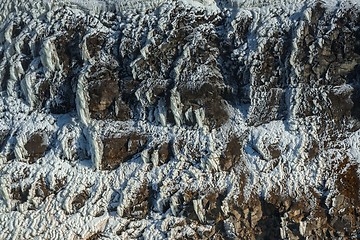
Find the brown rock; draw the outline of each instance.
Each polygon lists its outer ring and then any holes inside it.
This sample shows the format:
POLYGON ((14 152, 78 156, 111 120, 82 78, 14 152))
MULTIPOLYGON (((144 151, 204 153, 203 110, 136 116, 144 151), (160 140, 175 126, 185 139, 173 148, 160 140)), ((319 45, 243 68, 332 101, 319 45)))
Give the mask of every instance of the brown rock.
POLYGON ((44 199, 49 196, 52 192, 49 188, 48 184, 47 184, 45 179, 43 178, 42 178, 36 183, 35 188, 35 196, 44 199))
POLYGON ((40 104, 39 103, 39 107, 44 107, 46 102, 46 101, 50 99, 50 86, 49 81, 42 81, 38 89, 37 90, 37 98, 40 104))
POLYGON ((56 193, 60 191, 67 183, 67 178, 65 177, 61 177, 63 178, 57 178, 55 181, 55 185, 51 187, 51 190, 56 193))
POLYGON ((202 199, 202 203, 204 207, 205 211, 205 217, 207 222, 209 223, 214 222, 218 222, 222 220, 223 218, 223 213, 221 209, 222 203, 223 200, 225 196, 221 194, 217 193, 212 193, 207 195, 202 199))
POLYGON ((308 148, 308 154, 309 160, 310 160, 316 157, 319 153, 319 144, 316 142, 314 141, 309 144, 310 146, 308 148))
POLYGON ((88 37, 86 40, 86 46, 89 53, 90 57, 95 57, 100 51, 105 42, 105 34, 101 33, 97 33, 88 37))
POLYGON ((7 141, 10 136, 10 135, 9 131, 5 130, 1 130, 0 133, 0 152, 2 151, 5 146, 7 141))
POLYGON ((165 164, 166 163, 170 160, 171 156, 171 145, 167 143, 163 143, 159 148, 158 152, 159 156, 159 161, 161 164, 165 164))
POLYGON ((12 199, 20 201, 22 203, 26 202, 28 199, 29 194, 30 186, 26 186, 23 188, 19 186, 14 186, 16 187, 12 187, 11 190, 12 199))
MULTIPOLYGON (((212 128, 217 128, 221 126, 228 120, 229 116, 225 102, 221 96, 222 90, 214 85, 210 83, 205 83, 198 89, 190 89, 184 88, 180 89, 180 94, 184 105, 185 113, 190 107, 194 110, 201 108, 204 108, 205 112, 205 124, 212 128)), ((189 125, 194 125, 197 123, 194 121, 186 123, 189 125)))
POLYGON ((73 211, 75 212, 80 209, 84 206, 86 202, 90 197, 89 193, 86 191, 82 191, 82 192, 76 195, 73 199, 71 204, 72 204, 73 211))
POLYGON ((87 240, 97 240, 102 239, 100 238, 104 235, 103 234, 102 232, 97 232, 93 234, 86 238, 84 239, 87 240))
POLYGON ((92 74, 88 80, 89 82, 89 86, 88 88, 90 100, 89 101, 89 109, 92 118, 99 119, 103 119, 107 117, 111 111, 110 106, 115 104, 115 100, 119 98, 119 88, 118 83, 114 75, 111 70, 104 67, 93 67, 92 74))
POLYGON ((43 135, 39 133, 34 133, 36 134, 33 134, 25 145, 26 146, 24 146, 27 152, 27 156, 29 160, 29 163, 33 163, 39 158, 43 156, 48 147, 48 146, 44 139, 43 135))
POLYGON ((221 170, 225 171, 229 171, 238 161, 239 163, 242 153, 242 146, 240 143, 239 139, 235 137, 232 137, 228 143, 225 152, 221 155, 220 160, 220 166, 221 170))
POLYGON ((103 150, 103 154, 102 158, 101 169, 106 170, 113 170, 117 168, 121 163, 126 161, 132 158, 135 154, 140 152, 144 147, 146 143, 147 139, 144 135, 139 135, 136 133, 130 133, 132 134, 125 135, 121 137, 111 138, 107 138, 103 140, 104 147, 103 150))
POLYGON ((131 110, 129 106, 123 101, 121 99, 117 99, 115 102, 114 112, 115 118, 116 120, 123 121, 129 120, 131 117, 131 110))
POLYGON ((349 162, 348 158, 347 158, 340 164, 339 169, 340 173, 338 178, 336 182, 336 185, 340 193, 352 200, 354 204, 359 204, 359 192, 360 182, 357 171, 358 167, 358 166, 349 162), (341 171, 347 166, 345 165, 350 165, 345 171, 341 171))
POLYGON ((335 89, 331 89, 333 90, 328 93, 328 97, 331 102, 331 114, 334 120, 338 122, 341 121, 345 117, 350 116, 352 108, 353 108, 353 103, 351 100, 350 95, 351 97, 351 92, 350 90, 337 92, 335 89))
POLYGON ((271 239, 280 239, 280 235, 281 217, 279 210, 276 206, 262 199, 261 202, 262 216, 257 225, 257 226, 260 230, 260 234, 257 236, 262 239, 266 238, 271 239))
POLYGON ((141 219, 145 218, 148 213, 149 209, 149 203, 148 201, 150 192, 148 186, 147 181, 144 181, 139 189, 137 189, 136 197, 133 199, 130 205, 124 212, 124 217, 130 218, 141 219))
POLYGON ((270 154, 270 155, 272 158, 273 159, 279 158, 281 155, 281 151, 278 146, 277 144, 272 144, 268 146, 268 150, 270 154))
MULTIPOLYGON (((51 101, 50 102, 50 109, 51 113, 56 114, 63 114, 68 113, 74 110, 75 110, 76 106, 75 99, 76 94, 73 90, 76 82, 77 80, 77 75, 74 74, 64 79, 64 81, 58 83, 54 83, 54 81, 51 81, 50 84, 50 97, 51 101)), ((45 98, 47 93, 48 95, 47 89, 45 89, 45 98)), ((46 101, 42 101, 42 105, 46 103, 46 101)), ((38 99, 41 101, 41 97, 38 99)))

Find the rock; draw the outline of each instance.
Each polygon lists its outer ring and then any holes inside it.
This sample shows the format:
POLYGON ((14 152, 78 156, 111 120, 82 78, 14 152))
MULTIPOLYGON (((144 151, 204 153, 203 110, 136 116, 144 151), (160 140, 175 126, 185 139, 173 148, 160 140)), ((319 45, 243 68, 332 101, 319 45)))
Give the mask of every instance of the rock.
POLYGON ((163 143, 159 148, 158 152, 159 158, 160 163, 163 164, 167 163, 171 158, 172 153, 171 146, 169 143, 163 143))
POLYGON ((334 88, 329 92, 328 97, 331 102, 331 114, 335 121, 339 122, 345 118, 346 117, 350 116, 351 110, 353 107, 353 103, 350 98, 351 94, 351 88, 342 87, 344 88, 339 87, 341 88, 334 88))
POLYGON ((47 102, 49 101, 51 95, 50 91, 51 87, 50 86, 49 81, 43 80, 45 81, 41 82, 39 88, 37 90, 37 100, 39 103, 39 107, 45 107, 47 102))
POLYGON ((222 126, 228 119, 228 114, 226 105, 224 100, 220 95, 222 90, 218 88, 210 83, 205 83, 198 89, 190 89, 184 88, 180 90, 180 97, 183 101, 183 103, 185 112, 190 109, 192 116, 190 119, 187 119, 187 125, 194 125, 198 124, 195 117, 195 111, 199 109, 204 109, 205 114, 204 123, 212 128, 218 128, 222 126))
POLYGON ((75 87, 77 75, 75 74, 67 77, 61 82, 55 82, 51 81, 49 84, 50 86, 50 90, 47 89, 47 85, 43 86, 44 88, 39 89, 40 93, 39 100, 45 103, 45 99, 48 95, 46 94, 50 91, 50 99, 49 103, 50 107, 50 112, 54 114, 65 114, 75 110, 76 106, 75 101, 75 93, 73 90, 75 87), (44 89, 44 95, 41 96, 41 93, 44 89))
POLYGON ((1 130, 0 133, 0 152, 2 152, 4 147, 5 147, 5 143, 6 144, 8 139, 10 136, 10 135, 9 131, 3 130, 1 130))
POLYGON ((97 119, 104 119, 108 118, 115 117, 119 115, 121 119, 128 119, 129 112, 121 107, 122 103, 121 103, 119 86, 116 78, 112 72, 114 70, 99 66, 91 68, 91 75, 88 79, 89 102, 89 110, 92 118, 97 119), (117 114, 115 108, 121 109, 119 110, 121 111, 117 114))
POLYGON ((268 150, 270 155, 272 159, 276 159, 280 157, 281 155, 281 149, 278 149, 280 148, 276 145, 278 144, 272 144, 268 146, 268 150))
POLYGON ((28 199, 30 187, 28 186, 22 188, 19 186, 11 188, 11 194, 13 199, 16 200, 20 201, 20 203, 25 203, 28 199))
POLYGON ((130 200, 132 201, 130 203, 123 212, 123 217, 133 219, 131 218, 138 219, 142 219, 146 217, 148 213, 149 209, 149 191, 148 186, 146 181, 140 186, 142 187, 138 188, 135 194, 135 198, 130 200))
POLYGON ((95 239, 105 237, 127 239, 358 239, 360 222, 359 181, 360 111, 360 9, 355 0, 333 1, 242 1, 133 1, 129 3, 107 0, 86 2, 74 0, 49 5, 46 1, 3 0, 1 5, 0 26, 0 216, 1 227, 0 239, 69 238, 95 239))
POLYGON ((35 163, 36 160, 44 155, 48 147, 48 145, 46 141, 46 139, 44 139, 44 135, 40 133, 36 133, 32 135, 31 136, 25 145, 26 146, 24 146, 27 152, 27 156, 29 160, 29 163, 35 163))
POLYGON ((72 207, 72 211, 75 212, 76 212, 84 206, 86 202, 90 197, 90 195, 87 191, 83 191, 76 195, 75 195, 71 203, 72 207))
POLYGON ((101 239, 102 235, 103 236, 102 232, 97 232, 93 234, 85 239, 86 240, 96 240, 101 239))
POLYGON ((42 178, 35 184, 35 195, 36 197, 40 197, 43 200, 49 196, 52 192, 45 180, 46 179, 42 178))
POLYGON ((146 136, 135 133, 131 133, 120 137, 107 138, 102 141, 104 146, 101 167, 102 170, 113 170, 120 166, 121 163, 131 159, 134 155, 140 152, 145 146, 147 140, 146 136))
POLYGON ((218 222, 223 220, 223 213, 221 209, 222 204, 222 200, 223 202, 225 196, 222 194, 217 193, 213 193, 207 195, 202 198, 202 204, 204 208, 205 212, 205 216, 206 222, 211 223, 213 222, 218 223, 218 222))
POLYGON ((354 205, 359 203, 359 192, 360 182, 359 177, 357 172, 358 167, 354 164, 351 164, 348 159, 345 159, 339 167, 343 172, 339 174, 339 178, 338 178, 336 183, 339 191, 342 194, 353 201, 354 205), (343 169, 347 164, 351 165, 347 167, 346 171, 343 171, 343 169))
POLYGON ((233 136, 228 143, 225 151, 220 157, 220 167, 222 171, 229 171, 234 165, 240 161, 242 154, 242 146, 238 138, 233 136))
POLYGON ((97 56, 105 43, 105 41, 106 35, 103 33, 95 33, 97 34, 90 35, 90 36, 86 38, 86 45, 87 51, 88 51, 91 58, 93 58, 97 56))

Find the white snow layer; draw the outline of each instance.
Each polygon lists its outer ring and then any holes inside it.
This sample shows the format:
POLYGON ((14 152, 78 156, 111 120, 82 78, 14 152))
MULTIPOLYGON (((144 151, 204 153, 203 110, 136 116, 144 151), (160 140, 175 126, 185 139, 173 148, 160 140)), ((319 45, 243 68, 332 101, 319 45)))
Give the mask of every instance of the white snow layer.
MULTIPOLYGON (((230 121, 221 128, 210 132, 204 125, 205 114, 203 109, 197 109, 193 116, 189 113, 184 115, 190 118, 194 116, 199 129, 191 130, 181 127, 183 121, 180 95, 175 88, 171 92, 170 105, 177 126, 171 127, 167 126, 165 100, 161 101, 154 115, 160 126, 139 122, 139 128, 161 139, 181 138, 209 154, 201 158, 201 166, 191 165, 187 160, 191 154, 192 146, 173 150, 176 154, 175 158, 166 165, 158 166, 159 161, 157 149, 150 157, 146 149, 139 158, 121 164, 119 168, 113 171, 99 171, 103 147, 101 141, 101 124, 91 120, 88 107, 87 84, 84 77, 88 71, 84 68, 76 87, 76 102, 77 116, 53 116, 46 113, 31 110, 35 103, 33 87, 36 76, 26 73, 10 45, 15 40, 11 38, 12 24, 6 25, 6 18, 18 11, 29 10, 35 17, 60 5, 74 4, 74 8, 86 9, 92 14, 110 10, 122 11, 130 9, 142 10, 158 6, 165 1, 65 0, 61 2, 53 0, 34 1, 16 0, 2 0, 0 7, 0 16, 1 38, 5 39, 5 58, 11 58, 10 77, 7 88, 8 96, 0 98, 0 130, 16 129, 15 154, 17 160, 9 163, 5 156, 0 157, 0 239, 84 239, 100 231, 107 232, 111 238, 126 239, 144 229, 143 238, 163 239, 160 229, 167 229, 166 225, 173 225, 184 218, 175 216, 179 202, 178 197, 172 193, 179 188, 195 187, 198 192, 205 192, 209 189, 229 189, 230 195, 240 194, 237 190, 241 180, 235 169, 229 173, 219 171, 215 177, 211 172, 218 167, 218 158, 230 133, 240 136, 249 130, 249 138, 244 149, 244 162, 250 176, 247 188, 248 194, 254 190, 266 196, 275 187, 280 187, 284 192, 294 196, 318 184, 324 173, 326 166, 326 153, 310 163, 306 161, 305 151, 306 145, 313 133, 303 128, 299 122, 274 121, 258 127, 248 127, 241 112, 230 107, 230 121), (170 198, 170 209, 165 216, 154 216, 153 220, 146 219, 130 222, 122 216, 145 180, 156 187, 160 182, 159 199, 155 206, 161 210, 170 198), (26 152, 24 146, 30 134, 38 131, 46 132, 58 139, 57 145, 44 156, 42 160, 30 166, 20 161, 26 152), (28 212, 29 202, 21 204, 13 202, 9 197, 14 178, 18 175, 23 178, 23 188, 27 183, 32 184, 29 195, 36 209, 28 212), (56 195, 51 194, 44 201, 35 195, 35 185, 42 179, 46 180, 51 188, 55 188, 60 178, 65 180, 64 189, 56 195), (90 196, 84 207, 77 212, 73 209, 71 204, 75 195, 82 191, 88 191, 90 196), (272 161, 268 148, 269 143, 276 143, 282 155, 278 162, 272 161), (26 96, 27 105, 17 97, 16 85, 21 80, 21 92, 26 96), (78 153, 76 144, 84 144, 84 153, 78 153), (112 201, 116 204, 112 213, 107 211, 112 201), (126 226, 128 230, 123 231, 119 237, 115 233, 126 226), (82 159, 79 164, 72 161, 75 157, 82 159), (155 166, 149 171, 149 162, 155 166), (11 211, 18 207, 21 211, 11 211)), ((270 5, 288 6, 290 12, 295 13, 302 10, 292 4, 304 5, 303 1, 288 0, 284 1, 239 1, 230 1, 230 7, 250 8, 255 19, 268 10, 258 8, 270 5)), ((51 38, 43 41, 39 59, 49 72, 61 69, 61 64, 51 38)), ((352 159, 359 162, 360 131, 356 131, 346 142, 351 146, 349 154, 352 159)), ((218 11, 218 1, 206 1, 184 0, 185 4, 198 8, 205 8, 212 11, 218 11)), ((200 220, 204 221, 204 210, 199 199, 193 202, 196 213, 200 220)), ((83 59, 92 64, 85 42, 82 46, 83 59)), ((290 60, 296 76, 298 72, 295 55, 290 60)), ((262 20, 258 18, 258 22, 254 21, 252 28, 261 28, 262 20)), ((290 118, 295 119, 296 104, 290 111, 290 118)), ((268 25, 264 24, 264 35, 269 34, 268 25)), ((301 30, 300 25, 294 35, 299 35, 301 30)), ((176 238, 175 230, 168 235, 176 238)), ((326 3, 330 6, 335 6, 335 1, 326 3)), ((148 53, 145 48, 142 53, 145 58, 148 53)), ((4 69, 4 63, 0 61, 0 68, 4 69)), ((292 50, 297 51, 296 42, 292 50)), ((119 129, 115 123, 111 128, 119 129)), ((35 59, 31 66, 36 67, 35 59)), ((296 98, 296 92, 291 94, 296 98)), ((284 19, 285 26, 288 20, 284 19)))

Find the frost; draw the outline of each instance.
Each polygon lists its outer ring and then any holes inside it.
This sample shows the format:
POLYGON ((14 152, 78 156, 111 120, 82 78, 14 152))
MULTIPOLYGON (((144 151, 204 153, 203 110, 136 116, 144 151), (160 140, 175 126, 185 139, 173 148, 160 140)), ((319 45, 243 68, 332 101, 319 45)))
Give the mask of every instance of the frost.
POLYGON ((50 71, 54 71, 55 69, 59 69, 59 65, 60 65, 56 50, 56 49, 51 39, 48 39, 44 41, 42 51, 41 49, 40 56, 41 54, 40 58, 43 65, 50 71))
POLYGON ((159 103, 155 111, 155 117, 158 123, 159 122, 162 126, 166 126, 167 122, 166 115, 166 104, 165 99, 160 99, 159 103))
POLYGON ((21 87, 22 91, 25 96, 26 100, 29 105, 29 106, 33 107, 36 99, 32 86, 34 85, 36 78, 35 74, 30 73, 25 75, 24 80, 21 81, 21 87))
POLYGON ((196 199, 198 200, 193 200, 194 209, 198 217, 201 222, 205 222, 205 209, 204 211, 202 204, 202 200, 200 199, 196 199))
MULTIPOLYGON (((89 238, 102 231, 109 238, 182 239, 211 230, 204 196, 212 191, 226 195, 217 206, 223 216, 234 215, 231 201, 254 196, 268 198, 275 190, 294 199, 312 194, 313 190, 329 187, 329 196, 335 192, 336 176, 329 173, 345 159, 349 159, 347 166, 360 163, 360 133, 357 121, 350 113, 357 100, 352 98, 358 89, 353 82, 342 83, 349 73, 353 73, 359 63, 359 58, 336 60, 339 64, 328 68, 316 77, 305 79, 302 58, 308 57, 311 66, 323 59, 321 52, 327 45, 327 37, 315 38, 303 56, 304 34, 315 15, 313 7, 318 1, 303 2, 294 0, 279 1, 200 1, 192 0, 168 2, 162 1, 68 0, 63 2, 48 0, 39 1, 5 0, 0 7, 0 135, 0 205, 0 238, 5 239, 66 239, 89 238), (26 145, 33 133, 44 134, 43 144, 47 146, 46 152, 32 164, 28 163, 26 145), (192 208, 200 222, 188 224, 185 212, 192 208), (104 160, 120 162, 116 169, 104 170, 104 160), (115 138, 120 144, 109 149, 104 140, 115 138), (185 99, 183 89, 194 90, 194 99, 185 99), (220 127, 213 123, 225 113, 229 115, 220 127), (123 159, 116 153, 120 149, 134 154, 123 159), (200 94, 195 91, 207 83, 210 90, 200 94), (147 215, 138 218, 128 215, 138 211, 147 215), (221 164, 229 164, 228 170, 223 170, 221 164), (93 75, 94 70, 105 74, 93 75), (89 194, 81 199, 82 191, 89 194), (334 142, 330 136, 340 139, 334 142), (332 129, 341 129, 333 134, 332 129), (232 146, 229 141, 236 138, 232 146)), ((330 14, 341 14, 340 7, 359 5, 356 1, 339 2, 329 1, 323 5, 330 14)), ((281 221, 281 236, 286 239, 289 223, 285 216, 281 221)), ((325 27, 328 38, 336 26, 330 21, 325 27)), ((306 222, 300 221, 299 232, 304 235, 308 227, 306 222)), ((232 233, 236 227, 224 219, 224 226, 232 233)))
POLYGON ((176 88, 175 88, 171 90, 170 103, 170 108, 174 116, 174 119, 177 125, 180 126, 182 122, 182 105, 179 92, 178 92, 176 88))

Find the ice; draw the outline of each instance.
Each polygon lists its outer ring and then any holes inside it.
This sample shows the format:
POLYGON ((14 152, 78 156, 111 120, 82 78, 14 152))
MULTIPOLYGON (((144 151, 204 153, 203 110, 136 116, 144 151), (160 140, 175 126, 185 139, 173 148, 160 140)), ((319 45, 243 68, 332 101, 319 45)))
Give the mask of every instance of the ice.
MULTIPOLYGON (((162 239, 172 225, 185 220, 184 216, 178 216, 182 202, 180 194, 187 190, 203 194, 211 189, 215 191, 227 191, 228 198, 237 199, 241 193, 248 197, 254 193, 266 197, 279 186, 282 193, 291 196, 307 193, 327 176, 330 156, 334 156, 331 163, 337 164, 340 158, 334 150, 324 151, 309 162, 307 150, 310 141, 322 141, 315 130, 317 122, 314 115, 302 121, 297 118, 303 102, 300 90, 303 86, 297 81, 303 70, 298 61, 298 55, 301 48, 298 41, 311 17, 311 7, 316 1, 303 2, 294 0, 280 1, 206 1, 184 0, 181 4, 191 12, 203 9, 210 16, 226 10, 232 14, 220 30, 209 23, 192 33, 173 65, 171 76, 174 82, 169 95, 161 97, 151 111, 152 116, 146 116, 145 110, 129 121, 118 121, 113 119, 97 120, 91 118, 89 108, 88 77, 92 68, 99 62, 118 67, 117 58, 129 60, 129 74, 122 81, 138 80, 141 73, 140 62, 152 57, 152 48, 156 43, 156 31, 166 29, 170 10, 176 6, 176 2, 158 1, 68 0, 60 2, 52 0, 35 1, 15 0, 4 0, 0 7, 0 52, 3 56, 0 63, 1 88, 0 111, 0 130, 11 129, 9 138, 0 157, 0 218, 1 238, 11 238, 68 239, 87 238, 98 232, 104 231, 109 237, 130 238, 134 232, 144 231, 142 237, 162 239), (236 29, 242 27, 235 19, 252 18, 248 35, 234 44, 239 47, 228 56, 234 59, 243 59, 250 76, 257 71, 257 64, 261 63, 259 53, 266 49, 266 40, 274 35, 279 26, 289 33, 291 44, 289 64, 289 88, 285 90, 287 113, 283 120, 272 120, 261 125, 252 125, 245 119, 252 114, 257 115, 260 96, 256 98, 256 83, 267 84, 268 79, 249 78, 251 101, 240 106, 226 105, 230 118, 220 129, 212 130, 207 124, 206 107, 184 109, 178 86, 182 84, 196 88, 210 71, 214 79, 222 76, 217 66, 219 59, 207 59, 216 62, 215 67, 204 64, 197 68, 189 79, 182 76, 192 57, 193 47, 201 40, 206 40, 202 33, 216 29, 216 34, 232 35, 236 29), (64 114, 52 113, 42 108, 36 88, 44 78, 54 85, 60 84, 66 71, 60 52, 56 47, 57 34, 62 35, 62 26, 69 26, 72 18, 87 19, 90 26, 79 45, 79 63, 69 63, 74 72, 69 87, 75 96, 75 108, 64 114), (135 130, 152 137, 151 142, 132 159, 123 163, 115 171, 105 171, 101 169, 103 150, 102 138, 130 133, 135 130), (106 44, 110 45, 122 40, 122 34, 127 33, 138 49, 139 56, 127 56, 125 44, 116 49, 111 48, 95 57, 90 55, 89 37, 98 33, 106 33, 106 44), (238 137, 244 145, 240 163, 229 172, 219 170, 219 158, 224 151, 230 136, 238 137), (43 132, 50 149, 42 159, 31 166, 26 163, 26 151, 24 147, 30 136, 36 132, 43 132), (152 190, 150 215, 144 219, 128 220, 127 211, 137 197, 144 183, 152 190), (12 199, 11 187, 14 176, 19 178, 23 187, 29 183, 29 201, 21 203, 12 199), (170 143, 173 156, 167 164, 160 163, 158 146, 163 142, 170 143), (82 191, 88 191, 89 197, 84 206, 76 212, 73 208, 74 197, 82 191), (35 196, 40 179, 44 179, 51 192, 44 200, 35 196), (21 35, 13 36, 15 25, 14 12, 19 12, 19 18, 27 21, 27 28, 20 28, 21 35), (276 146, 281 153, 280 159, 273 159, 269 145, 276 146), (112 22, 98 17, 111 10, 115 17, 112 22), (30 58, 30 65, 24 69, 22 60, 25 56, 30 58), (243 183, 240 174, 246 172, 248 182, 243 183), (13 147, 15 158, 9 160, 5 156, 9 156, 13 147), (122 228, 128 228, 118 237, 115 233, 122 228), (62 19, 57 19, 56 11, 65 15, 62 19), (189 119, 195 126, 183 125, 189 119), (29 46, 28 54, 23 54, 25 46, 29 46), (281 14, 276 17, 272 16, 278 9, 281 14), (171 123, 170 115, 174 117, 175 125, 171 123), (152 10, 161 5, 158 12, 152 10), (10 72, 5 78, 7 66, 10 72), (240 193, 240 185, 245 185, 240 193)), ((343 150, 353 163, 359 163, 360 132, 356 130, 342 141, 343 150)), ((154 95, 144 83, 138 83, 143 85, 134 93, 140 109, 146 110, 154 95)), ((200 222, 205 222, 205 211, 202 205, 203 197, 190 201, 200 222)), ((332 87, 335 94, 349 94, 354 91, 354 85, 344 84, 332 87)), ((356 61, 343 62, 338 71, 355 68, 356 61)), ((337 1, 327 1, 326 5, 329 11, 338 8, 337 1)), ((229 202, 224 200, 221 208, 223 212, 229 212, 229 202)), ((314 98, 314 109, 326 103, 314 98)), ((181 229, 182 233, 192 232, 191 228, 187 225, 181 229)), ((300 232, 306 231, 306 224, 300 221, 300 232)), ((348 1, 349 6, 358 5, 360 1, 348 1)), ((335 179, 328 178, 326 184, 332 186, 335 179)), ((318 46, 324 45, 324 40, 316 39, 318 46)), ((168 236, 177 236, 174 229, 168 236)), ((121 106, 114 105, 118 114, 121 106)))

